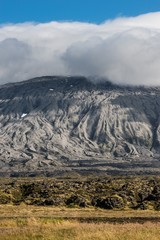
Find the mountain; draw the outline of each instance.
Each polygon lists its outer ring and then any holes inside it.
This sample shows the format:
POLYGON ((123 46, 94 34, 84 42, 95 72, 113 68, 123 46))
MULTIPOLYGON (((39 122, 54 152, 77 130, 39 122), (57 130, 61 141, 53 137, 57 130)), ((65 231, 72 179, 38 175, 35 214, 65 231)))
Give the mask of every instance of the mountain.
POLYGON ((88 173, 127 174, 160 174, 160 87, 140 87, 120 86, 104 81, 95 82, 83 77, 42 77, 16 83, 12 83, 0 86, 0 175, 15 176, 23 175, 28 176, 40 174, 50 176, 63 173, 70 173, 75 172, 84 174, 88 173))

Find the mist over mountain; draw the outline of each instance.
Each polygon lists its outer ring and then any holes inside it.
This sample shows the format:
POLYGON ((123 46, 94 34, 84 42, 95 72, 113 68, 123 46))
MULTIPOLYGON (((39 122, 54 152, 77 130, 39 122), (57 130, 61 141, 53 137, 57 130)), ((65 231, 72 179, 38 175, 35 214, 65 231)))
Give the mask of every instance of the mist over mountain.
POLYGON ((140 85, 155 86, 160 85, 159 77, 160 73, 160 12, 156 12, 132 17, 119 17, 113 20, 109 20, 103 23, 99 24, 79 22, 59 22, 37 23, 28 23, 0 25, 0 83, 16 82, 29 79, 35 77, 49 75, 69 75, 73 76, 78 75, 89 77, 103 78, 117 84, 140 85))
POLYGON ((87 172, 142 174, 159 174, 160 160, 160 87, 141 87, 121 86, 105 81, 100 80, 96 82, 84 77, 72 77, 54 76, 52 77, 42 77, 16 83, 12 83, 0 86, 0 161, 1 175, 18 175, 22 174, 26 175, 43 173, 44 174, 53 175, 59 172, 70 172, 74 171, 83 173, 87 172))

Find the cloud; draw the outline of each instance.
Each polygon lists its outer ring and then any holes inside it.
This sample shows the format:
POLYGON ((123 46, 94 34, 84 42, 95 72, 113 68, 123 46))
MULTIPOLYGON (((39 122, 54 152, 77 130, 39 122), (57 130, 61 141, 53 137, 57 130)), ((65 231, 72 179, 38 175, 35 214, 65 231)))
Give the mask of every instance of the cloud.
POLYGON ((91 76, 103 78, 119 84, 144 85, 160 85, 160 12, 156 12, 129 18, 118 18, 114 20, 107 21, 99 25, 89 23, 73 22, 53 22, 41 24, 34 23, 12 24, 0 26, 0 84, 8 82, 22 81, 34 77, 49 75, 76 75, 91 76))

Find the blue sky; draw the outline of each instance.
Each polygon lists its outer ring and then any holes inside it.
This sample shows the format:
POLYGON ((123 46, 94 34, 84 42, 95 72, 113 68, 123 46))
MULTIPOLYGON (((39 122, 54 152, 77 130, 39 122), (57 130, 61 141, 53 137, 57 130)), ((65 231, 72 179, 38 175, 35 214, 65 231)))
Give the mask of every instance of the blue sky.
POLYGON ((66 20, 75 21, 92 22, 96 23, 100 23, 108 19, 115 18, 119 16, 134 16, 150 12, 160 11, 160 0, 0 0, 0 23, 16 23, 30 21, 40 22, 59 21, 68 21, 66 20))

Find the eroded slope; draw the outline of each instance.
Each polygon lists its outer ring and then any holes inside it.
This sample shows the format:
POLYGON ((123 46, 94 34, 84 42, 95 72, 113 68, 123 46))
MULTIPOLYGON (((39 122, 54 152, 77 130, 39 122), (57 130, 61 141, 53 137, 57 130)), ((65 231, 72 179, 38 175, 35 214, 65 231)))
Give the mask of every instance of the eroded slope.
POLYGON ((0 165, 3 172, 12 171, 24 171, 28 172, 42 169, 46 171, 79 169, 83 170, 90 169, 103 170, 101 171, 116 169, 119 163, 122 169, 126 161, 136 163, 137 159, 141 159, 147 161, 151 164, 152 170, 159 165, 159 153, 160 131, 159 121, 160 105, 160 88, 124 87, 115 86, 107 82, 105 83, 95 84, 84 78, 78 77, 43 77, 19 83, 1 86, 0 91, 0 165), (117 164, 113 166, 109 163, 117 164))

